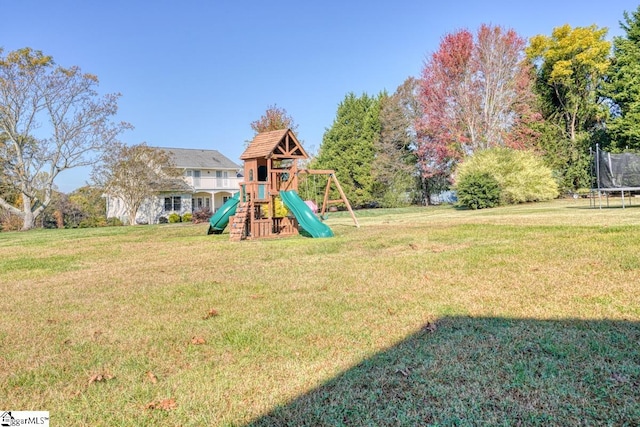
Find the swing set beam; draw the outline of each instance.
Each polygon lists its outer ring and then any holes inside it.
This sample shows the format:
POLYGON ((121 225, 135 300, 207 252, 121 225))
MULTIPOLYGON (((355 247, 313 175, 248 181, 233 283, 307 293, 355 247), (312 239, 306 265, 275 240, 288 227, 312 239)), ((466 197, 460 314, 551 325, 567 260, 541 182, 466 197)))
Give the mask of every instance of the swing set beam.
POLYGON ((296 172, 296 174, 304 173, 310 175, 328 175, 329 178, 326 185, 325 190, 322 207, 320 213, 321 217, 324 216, 327 208, 331 204, 344 203, 347 208, 356 227, 359 228, 359 224, 350 204, 337 178, 334 170, 323 170, 301 169, 296 172), (329 199, 329 195, 332 181, 334 182, 342 199, 332 200, 329 199))

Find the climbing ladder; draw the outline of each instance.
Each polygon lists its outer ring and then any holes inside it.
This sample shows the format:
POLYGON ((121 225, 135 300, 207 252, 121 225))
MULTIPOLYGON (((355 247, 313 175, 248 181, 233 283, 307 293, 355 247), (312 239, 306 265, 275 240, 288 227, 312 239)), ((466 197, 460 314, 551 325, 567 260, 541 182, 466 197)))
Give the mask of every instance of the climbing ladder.
POLYGON ((250 211, 250 202, 240 202, 237 207, 230 230, 230 241, 241 241, 247 237, 247 233, 248 217, 250 211))

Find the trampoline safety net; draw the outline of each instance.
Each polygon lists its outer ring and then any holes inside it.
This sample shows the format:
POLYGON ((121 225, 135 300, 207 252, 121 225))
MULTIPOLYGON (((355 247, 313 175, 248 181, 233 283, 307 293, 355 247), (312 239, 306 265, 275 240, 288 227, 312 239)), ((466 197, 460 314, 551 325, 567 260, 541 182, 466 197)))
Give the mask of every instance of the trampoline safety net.
POLYGON ((598 188, 619 188, 640 187, 640 154, 626 153, 614 154, 604 151, 598 149, 596 155, 596 163, 598 183, 598 188))

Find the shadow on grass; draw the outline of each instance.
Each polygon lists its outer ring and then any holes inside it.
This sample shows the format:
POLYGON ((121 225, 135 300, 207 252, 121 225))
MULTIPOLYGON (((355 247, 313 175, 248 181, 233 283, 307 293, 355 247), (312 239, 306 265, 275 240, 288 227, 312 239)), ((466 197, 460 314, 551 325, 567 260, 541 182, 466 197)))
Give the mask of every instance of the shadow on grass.
POLYGON ((253 421, 248 426, 290 426, 473 425, 639 425, 640 421, 640 323, 619 321, 543 320, 492 318, 447 317, 425 327, 399 344, 375 355, 313 390, 253 421))

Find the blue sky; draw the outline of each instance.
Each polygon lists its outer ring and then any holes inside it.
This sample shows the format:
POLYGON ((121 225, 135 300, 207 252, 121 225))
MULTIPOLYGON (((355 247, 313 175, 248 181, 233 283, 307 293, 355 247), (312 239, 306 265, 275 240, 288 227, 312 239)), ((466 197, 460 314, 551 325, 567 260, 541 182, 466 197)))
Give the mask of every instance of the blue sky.
MULTIPOLYGON (((76 65, 99 76, 101 93, 121 92, 118 119, 131 123, 136 129, 124 133, 120 139, 130 144, 145 142, 151 146, 217 149, 236 162, 253 133, 249 124, 260 117, 271 104, 286 109, 298 125, 298 136, 310 152, 318 151, 325 130, 331 126, 339 104, 349 92, 375 94, 383 90, 393 92, 408 76, 419 76, 424 60, 434 51, 445 34, 463 28, 474 31, 483 23, 512 28, 525 38, 538 34, 550 34, 553 28, 567 23, 573 27, 593 25, 609 28, 609 38, 623 34, 618 26, 624 11, 635 11, 639 3, 631 0, 611 0, 593 5, 583 0, 543 0, 523 2, 513 0, 459 1, 398 0, 390 1, 368 0, 283 1, 125 0, 94 1, 84 0, 5 0, 0 2, 3 19, 0 25, 0 45, 6 52, 27 46, 51 55, 62 66, 76 65)), ((88 169, 64 172, 57 183, 61 191, 68 192, 87 183, 88 169)))

